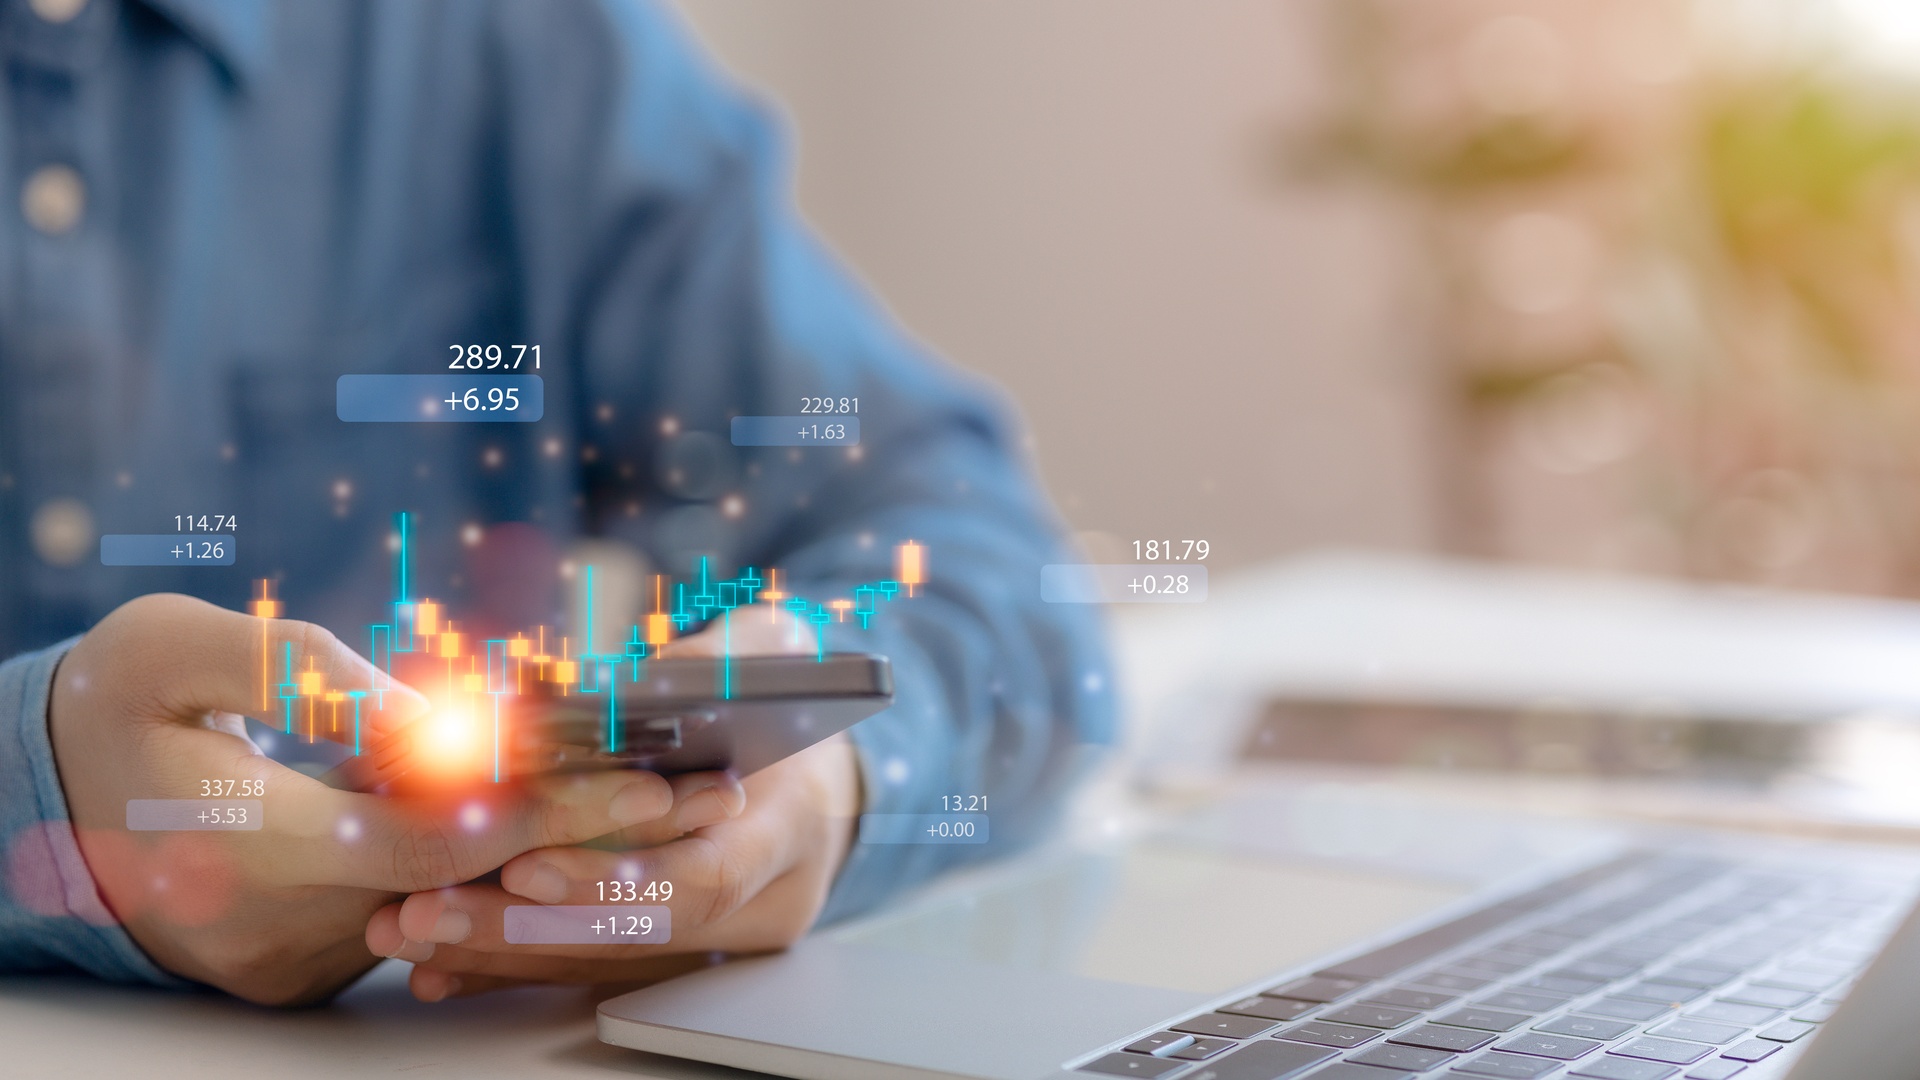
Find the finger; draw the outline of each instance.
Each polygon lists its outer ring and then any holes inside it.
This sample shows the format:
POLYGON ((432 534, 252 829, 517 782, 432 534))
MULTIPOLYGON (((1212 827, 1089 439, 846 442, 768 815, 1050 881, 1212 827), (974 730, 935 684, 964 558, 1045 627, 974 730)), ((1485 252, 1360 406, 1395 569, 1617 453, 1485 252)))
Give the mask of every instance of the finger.
POLYGON ((377 956, 389 959, 399 959, 417 963, 429 960, 437 949, 433 944, 409 941, 399 930, 400 903, 396 902, 378 909, 370 918, 364 936, 368 950, 377 956))
POLYGON ((428 711, 426 698, 383 673, 319 625, 295 620, 258 618, 230 611, 191 597, 157 593, 128 602, 95 629, 99 639, 86 655, 111 658, 127 685, 144 687, 154 696, 150 704, 164 717, 196 720, 212 711, 252 716, 261 722, 351 744, 356 702, 363 732, 381 732, 402 726, 428 711))
POLYGON ((746 806, 747 796, 745 788, 737 777, 725 772, 703 772, 678 775, 667 779, 673 793, 674 805, 672 813, 652 821, 630 827, 592 841, 591 846, 609 851, 621 851, 655 846, 669 842, 693 831, 739 816, 746 806))
POLYGON ((529 850, 577 844, 662 817, 673 809, 673 791, 667 780, 651 772, 622 770, 546 777, 515 785, 487 785, 435 795, 384 797, 339 791, 293 772, 268 789, 267 819, 275 835, 276 870, 287 881, 333 884, 395 892, 430 890, 472 879, 529 850))
POLYGON ((563 981, 559 980, 538 980, 477 975, 458 975, 416 965, 409 976, 409 989, 418 1001, 433 1003, 455 997, 464 997, 496 990, 524 986, 537 981, 563 981))

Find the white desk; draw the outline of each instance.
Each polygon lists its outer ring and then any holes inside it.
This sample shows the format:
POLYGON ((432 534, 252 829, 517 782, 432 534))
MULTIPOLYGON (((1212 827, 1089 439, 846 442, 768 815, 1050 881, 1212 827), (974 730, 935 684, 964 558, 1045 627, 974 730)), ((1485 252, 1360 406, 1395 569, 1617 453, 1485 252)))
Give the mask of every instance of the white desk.
POLYGON ((413 1000, 405 988, 407 965, 388 961, 328 1008, 289 1011, 258 1008, 213 994, 186 994, 112 986, 78 977, 11 977, 0 979, 0 1077, 121 1080, 317 1080, 356 1076, 523 1080, 594 1077, 647 1077, 659 1080, 749 1080, 760 1075, 608 1047, 594 1039, 594 1008, 601 995, 579 988, 529 988, 428 1005, 413 1000))

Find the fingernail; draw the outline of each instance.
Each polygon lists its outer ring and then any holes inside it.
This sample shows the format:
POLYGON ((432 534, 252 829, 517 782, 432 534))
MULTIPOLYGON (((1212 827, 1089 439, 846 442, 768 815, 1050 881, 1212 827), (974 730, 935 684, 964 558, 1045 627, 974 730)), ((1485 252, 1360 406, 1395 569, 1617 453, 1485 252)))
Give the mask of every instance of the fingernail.
POLYGON ((458 976, 446 975, 441 978, 440 984, 436 987, 428 988, 426 993, 419 995, 422 1000, 429 1003, 439 1002, 458 993, 462 985, 462 981, 458 976))
POLYGON ((416 963, 423 962, 431 958, 435 950, 435 946, 431 943, 415 941, 410 939, 403 939, 401 945, 393 952, 387 954, 388 958, 399 959, 416 963))
POLYGON ((727 820, 730 815, 724 802, 716 790, 707 787, 683 799, 676 811, 675 822, 677 827, 684 831, 691 831, 727 820))
POLYGON ((567 878, 550 864, 538 863, 528 875, 525 883, 518 891, 521 896, 545 904, 558 904, 565 900, 567 895, 567 878))
POLYGON ((651 783, 633 783, 622 788, 613 798, 609 805, 609 816, 620 824, 630 826, 653 820, 660 816, 658 789, 651 783))
POLYGON ((457 943, 464 940, 471 931, 471 919, 465 912, 455 909, 446 909, 439 914, 429 936, 430 941, 440 943, 457 943))

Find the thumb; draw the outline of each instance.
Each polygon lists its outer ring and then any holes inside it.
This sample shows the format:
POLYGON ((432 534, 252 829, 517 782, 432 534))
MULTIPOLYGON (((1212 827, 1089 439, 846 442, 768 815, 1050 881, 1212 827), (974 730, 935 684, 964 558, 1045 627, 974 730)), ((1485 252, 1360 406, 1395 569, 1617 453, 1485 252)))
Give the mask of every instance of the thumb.
POLYGON ((166 719, 196 719, 211 711, 246 715, 277 727, 290 720, 316 736, 351 743, 356 717, 364 734, 379 734, 402 727, 429 710, 427 700, 415 690, 398 683, 317 624, 294 620, 256 618, 181 595, 153 594, 125 603, 84 638, 74 652, 107 657, 129 687, 142 687, 150 710, 166 719))

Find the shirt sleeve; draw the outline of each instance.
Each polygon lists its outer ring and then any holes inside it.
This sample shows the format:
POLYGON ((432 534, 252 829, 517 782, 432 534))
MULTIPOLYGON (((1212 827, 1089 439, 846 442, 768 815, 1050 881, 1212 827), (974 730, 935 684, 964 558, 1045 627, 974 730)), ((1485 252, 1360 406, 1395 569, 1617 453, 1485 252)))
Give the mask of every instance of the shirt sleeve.
POLYGON ((146 956, 118 924, 102 900, 74 837, 49 738, 47 707, 53 675, 73 640, 23 655, 0 664, 0 845, 4 850, 4 877, 0 879, 0 972, 78 970, 117 981, 179 986, 191 985, 165 973, 146 956))
POLYGON ((611 3, 508 5, 497 30, 506 94, 504 173, 515 178, 512 220, 529 326, 562 342, 571 361, 548 380, 547 402, 578 410, 581 507, 589 531, 631 541, 682 578, 696 558, 710 555, 719 574, 776 566, 782 590, 818 599, 851 598, 857 585, 896 578, 895 547, 910 540, 926 552, 926 583, 881 604, 868 630, 851 618, 826 625, 829 648, 885 653, 894 665, 896 704, 852 730, 864 771, 866 809, 883 813, 940 813, 943 795, 985 796, 991 840, 979 845, 855 845, 829 902, 828 918, 851 914, 957 863, 1007 851, 1037 836, 1080 771, 1115 734, 1111 679, 1095 609, 1041 602, 1041 566, 1070 560, 1060 524, 1030 471, 1013 413, 991 388, 930 356, 906 337, 807 231, 793 208, 776 130, 765 113, 710 73, 670 19, 650 7, 611 3), (795 416, 808 396, 845 399, 860 427, 858 446, 737 448, 728 437, 733 416, 795 416))

